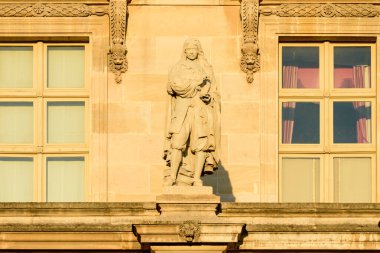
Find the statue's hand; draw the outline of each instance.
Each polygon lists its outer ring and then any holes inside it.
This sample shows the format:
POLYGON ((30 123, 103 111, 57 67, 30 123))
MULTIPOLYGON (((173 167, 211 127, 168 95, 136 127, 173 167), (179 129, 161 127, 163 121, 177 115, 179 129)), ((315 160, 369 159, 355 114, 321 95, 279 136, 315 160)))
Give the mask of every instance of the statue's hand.
POLYGON ((201 100, 207 104, 211 101, 211 98, 210 93, 209 95, 208 93, 200 97, 201 100))

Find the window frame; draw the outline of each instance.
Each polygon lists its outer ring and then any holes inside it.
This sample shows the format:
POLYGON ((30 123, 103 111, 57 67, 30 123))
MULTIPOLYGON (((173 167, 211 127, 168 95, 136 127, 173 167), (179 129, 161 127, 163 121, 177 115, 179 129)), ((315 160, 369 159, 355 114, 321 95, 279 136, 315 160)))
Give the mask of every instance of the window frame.
POLYGON ((380 190, 376 183, 379 179, 379 174, 376 169, 378 152, 377 151, 377 91, 377 66, 376 62, 379 46, 377 42, 371 43, 351 43, 329 42, 311 43, 307 42, 303 43, 297 43, 279 42, 279 54, 278 103, 278 119, 279 125, 278 144, 278 168, 279 166, 278 195, 279 201, 283 202, 281 177, 283 172, 282 158, 315 158, 319 157, 321 166, 320 171, 320 198, 319 202, 334 202, 334 171, 333 162, 334 158, 347 157, 364 158, 371 157, 371 176, 372 190, 371 201, 376 202, 378 193, 380 190), (320 65, 320 85, 319 89, 296 89, 282 88, 282 71, 282 49, 287 46, 293 47, 300 46, 306 47, 319 45, 320 65), (285 102, 320 102, 320 144, 282 144, 282 138, 283 131, 282 126, 282 103, 285 102), (357 101, 371 102, 371 143, 333 143, 333 102, 351 102, 357 101), (370 46, 371 50, 371 88, 334 88, 334 67, 333 50, 334 46, 344 46, 348 47, 361 46, 370 46))
POLYGON ((334 158, 371 158, 371 202, 374 203, 376 202, 376 195, 377 187, 376 180, 377 182, 376 158, 376 154, 372 153, 353 154, 349 154, 337 153, 335 154, 329 154, 328 161, 330 170, 326 171, 327 174, 329 179, 328 182, 328 200, 335 203, 347 203, 345 202, 336 202, 334 198, 334 193, 335 187, 334 183, 335 181, 334 172, 334 158))
POLYGON ((0 88, 0 102, 32 102, 33 106, 34 128, 32 144, 0 144, 0 157, 33 157, 33 202, 46 202, 46 157, 84 157, 84 201, 88 201, 90 197, 89 169, 90 159, 89 160, 91 126, 90 122, 91 116, 90 104, 91 60, 91 46, 89 42, 77 43, 61 43, 43 42, 39 41, 34 43, 27 42, 13 43, 0 43, 0 46, 32 46, 33 50, 33 83, 31 88, 0 88), (84 88, 47 88, 47 46, 84 46, 84 88), (69 143, 51 144, 47 144, 47 102, 62 102, 64 101, 73 101, 84 102, 84 143, 76 144, 69 143))
MULTIPOLYGON (((318 202, 322 202, 325 198, 327 183, 326 171, 324 170, 326 161, 326 157, 322 154, 304 154, 299 153, 295 154, 280 154, 279 157, 279 202, 283 202, 283 198, 282 183, 281 177, 283 172, 283 164, 282 162, 284 158, 289 158, 294 159, 298 158, 303 159, 307 158, 314 159, 316 158, 320 160, 320 164, 319 173, 320 176, 319 181, 319 196, 320 200, 318 202)), ((318 201, 315 201, 316 196, 314 191, 314 197, 313 195, 314 203, 318 201)))

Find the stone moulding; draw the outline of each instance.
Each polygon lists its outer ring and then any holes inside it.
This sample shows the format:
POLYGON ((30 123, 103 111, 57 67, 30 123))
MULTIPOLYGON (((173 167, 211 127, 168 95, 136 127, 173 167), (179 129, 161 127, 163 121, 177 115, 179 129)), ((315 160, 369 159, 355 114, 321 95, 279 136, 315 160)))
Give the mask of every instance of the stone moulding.
POLYGON ((248 83, 252 83, 254 79, 253 74, 260 70, 260 61, 258 45, 258 36, 259 14, 259 0, 241 0, 241 6, 240 13, 242 24, 242 35, 243 33, 241 50, 242 54, 240 64, 241 70, 247 74, 246 78, 248 83))
POLYGON ((240 235, 242 234, 245 224, 241 223, 225 223, 214 219, 213 222, 196 220, 181 220, 177 221, 169 219, 170 220, 155 221, 138 224, 133 224, 133 230, 140 243, 143 245, 155 245, 163 242, 163 238, 171 244, 176 244, 201 243, 218 244, 216 243, 235 244, 239 242, 240 235))
POLYGON ((281 4, 275 7, 265 7, 260 10, 260 14, 268 16, 275 15, 281 17, 324 17, 328 18, 339 17, 368 17, 368 18, 380 16, 380 10, 376 5, 372 4, 334 4, 330 3, 324 4, 308 4, 281 4))
POLYGON ((0 4, 0 17, 86 17, 94 15, 98 15, 99 16, 104 15, 108 12, 106 8, 96 7, 90 6, 86 4, 69 4, 42 3, 27 4, 22 3, 16 4, 7 4, 3 3, 5 4, 0 4))
POLYGON ((107 223, 101 224, 53 224, 49 223, 33 224, 20 224, 17 223, 13 224, 0 225, 0 231, 3 232, 74 232, 72 231, 79 232, 132 232, 132 225, 128 224, 119 225, 115 225, 107 223))

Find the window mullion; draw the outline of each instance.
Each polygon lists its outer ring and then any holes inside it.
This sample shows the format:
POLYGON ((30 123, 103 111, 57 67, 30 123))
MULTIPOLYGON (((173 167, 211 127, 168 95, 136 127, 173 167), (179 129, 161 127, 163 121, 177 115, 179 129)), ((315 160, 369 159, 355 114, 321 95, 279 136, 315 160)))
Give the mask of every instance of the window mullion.
POLYGON ((42 154, 40 153, 39 152, 35 158, 35 180, 34 178, 35 185, 34 189, 35 201, 40 202, 44 202, 44 183, 43 174, 42 164, 43 166, 42 154))

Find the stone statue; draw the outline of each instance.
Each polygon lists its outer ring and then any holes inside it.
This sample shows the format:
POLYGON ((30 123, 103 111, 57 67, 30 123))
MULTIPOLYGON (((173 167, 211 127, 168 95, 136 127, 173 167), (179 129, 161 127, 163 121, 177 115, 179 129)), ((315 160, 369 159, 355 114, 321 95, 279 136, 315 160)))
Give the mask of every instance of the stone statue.
POLYGON ((218 92, 212 67, 207 61, 202 50, 199 40, 195 39, 187 39, 184 44, 181 60, 170 70, 167 88, 169 100, 169 106, 163 158, 166 160, 168 168, 164 178, 164 186, 181 185, 187 185, 202 186, 201 175, 212 173, 217 167, 219 161, 220 145, 220 97, 218 92))

